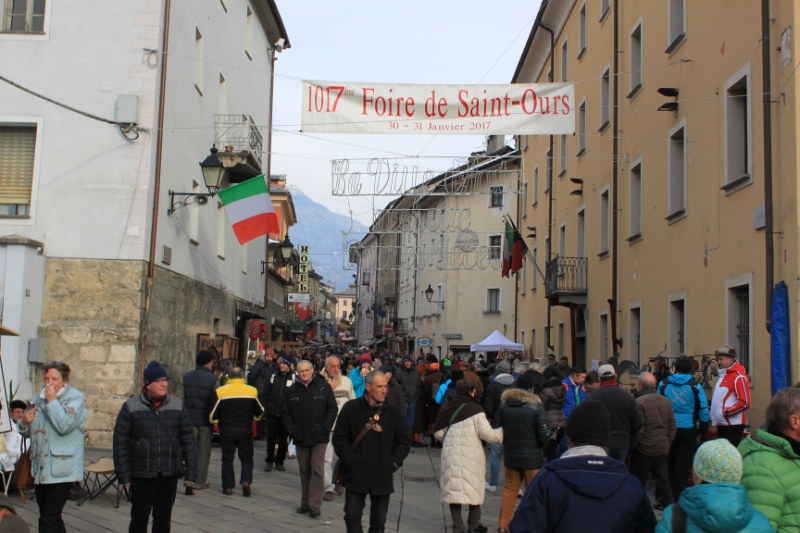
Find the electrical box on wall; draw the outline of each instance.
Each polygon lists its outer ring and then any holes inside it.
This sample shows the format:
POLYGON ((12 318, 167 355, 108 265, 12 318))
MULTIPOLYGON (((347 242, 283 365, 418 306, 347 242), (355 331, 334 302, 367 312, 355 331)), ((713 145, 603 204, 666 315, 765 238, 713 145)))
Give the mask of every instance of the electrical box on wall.
POLYGON ((122 123, 133 124, 138 124, 138 115, 139 99, 138 95, 128 94, 118 95, 115 106, 115 121, 122 123))
POLYGON ((28 347, 28 363, 45 363, 44 353, 46 350, 46 341, 39 338, 33 338, 29 340, 28 347))

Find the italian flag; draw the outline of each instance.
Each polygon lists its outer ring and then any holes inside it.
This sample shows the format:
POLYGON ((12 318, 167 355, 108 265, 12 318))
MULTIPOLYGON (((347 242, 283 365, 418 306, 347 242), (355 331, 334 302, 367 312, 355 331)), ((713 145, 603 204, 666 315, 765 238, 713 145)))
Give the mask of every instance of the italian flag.
POLYGON ((502 272, 501 273, 502 277, 508 277, 512 269, 512 260, 513 252, 512 247, 514 240, 514 230, 510 223, 506 220, 505 227, 505 233, 503 241, 502 272))
POLYGON ((234 232, 241 245, 268 233, 278 233, 280 229, 277 217, 273 207, 266 180, 262 174, 246 181, 219 191, 219 197, 232 224, 234 232))

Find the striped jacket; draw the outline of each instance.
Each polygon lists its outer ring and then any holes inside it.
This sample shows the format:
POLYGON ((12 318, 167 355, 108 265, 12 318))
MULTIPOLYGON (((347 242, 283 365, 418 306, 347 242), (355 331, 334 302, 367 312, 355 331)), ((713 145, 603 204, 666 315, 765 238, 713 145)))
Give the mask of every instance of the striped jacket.
POLYGON ((751 402, 749 380, 743 366, 738 361, 726 369, 719 369, 720 377, 715 386, 711 402, 710 414, 712 425, 719 426, 740 425, 745 424, 745 411, 750 408, 751 402))

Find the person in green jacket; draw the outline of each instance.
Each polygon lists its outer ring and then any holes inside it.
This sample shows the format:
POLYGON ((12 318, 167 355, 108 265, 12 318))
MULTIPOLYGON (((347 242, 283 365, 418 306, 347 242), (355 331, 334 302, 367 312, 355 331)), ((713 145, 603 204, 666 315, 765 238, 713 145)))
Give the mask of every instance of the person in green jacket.
POLYGON ((674 531, 685 531, 689 533, 730 533, 743 532, 754 533, 774 531, 766 517, 761 513, 755 510, 744 488, 739 484, 742 476, 743 466, 742 458, 736 448, 725 439, 716 439, 705 443, 697 449, 693 462, 695 485, 683 490, 677 504, 668 506, 656 528, 656 533, 670 533, 674 531), (685 526, 682 530, 677 524, 682 513, 685 519, 685 526))
POLYGON ((742 482, 755 508, 765 514, 774 528, 780 533, 800 531, 800 388, 790 387, 779 391, 770 403, 767 409, 765 425, 740 443, 739 448, 744 460, 744 474, 742 482))

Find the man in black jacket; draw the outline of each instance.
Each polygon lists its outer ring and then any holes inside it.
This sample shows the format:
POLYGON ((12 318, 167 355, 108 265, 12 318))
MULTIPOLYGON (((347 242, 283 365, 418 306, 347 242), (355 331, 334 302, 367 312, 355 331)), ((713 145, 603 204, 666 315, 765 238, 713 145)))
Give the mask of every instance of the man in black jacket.
POLYGON ((266 464, 264 470, 268 472, 272 471, 273 463, 278 471, 285 471, 284 463, 288 447, 288 436, 281 416, 282 402, 285 391, 293 382, 292 363, 288 356, 281 356, 278 363, 279 372, 272 374, 266 388, 267 402, 265 406, 267 423, 267 451, 265 460, 266 464))
POLYGON ((166 532, 170 530, 171 514, 176 495, 178 478, 185 475, 187 487, 191 487, 196 478, 195 445, 191 418, 181 399, 168 394, 169 378, 165 369, 157 362, 151 361, 144 371, 144 386, 138 394, 128 399, 123 405, 116 419, 113 437, 113 459, 118 480, 130 489, 131 511, 130 533, 146 533, 149 516, 152 510, 154 531, 166 532))
POLYGON ((330 386, 322 376, 315 374, 313 364, 307 360, 303 360, 298 363, 297 372, 299 379, 288 389, 282 409, 283 420, 287 431, 295 442, 301 482, 301 504, 297 512, 303 514, 307 512, 312 519, 320 516, 320 508, 324 490, 324 462, 327 445, 338 411, 334 395, 330 386))
MULTIPOLYGON (((278 365, 275 361, 275 351, 271 348, 267 348, 262 355, 258 356, 250 370, 247 377, 247 384, 256 388, 259 402, 265 407, 267 403, 267 387, 271 379, 273 374, 279 372, 278 365)), ((257 427, 258 431, 257 438, 263 438, 266 433, 266 419, 262 418, 257 427)))
POLYGON ((393 491, 393 473, 401 466, 410 449, 410 437, 403 413, 393 406, 384 404, 387 391, 387 378, 381 371, 372 371, 366 377, 365 394, 361 397, 346 403, 339 414, 333 434, 333 443, 336 453, 342 460, 342 482, 346 489, 344 513, 347 533, 364 533, 361 522, 367 494, 371 502, 369 531, 379 533, 384 531, 390 496, 393 491), (358 444, 353 447, 353 442, 364 429, 366 430, 358 444))
MULTIPOLYGON (((197 353, 196 360, 196 369, 185 373, 183 377, 184 401, 191 418, 196 442, 197 456, 197 477, 194 488, 198 490, 208 488, 207 476, 210 458, 212 430, 209 419, 209 414, 214 405, 217 382, 217 378, 212 370, 214 363, 214 356, 212 352, 203 350, 197 353)), ((194 490, 189 490, 186 494, 191 494, 194 490)))
POLYGON ((616 371, 611 364, 603 364, 598 369, 598 373, 601 380, 600 387, 590 394, 590 399, 602 402, 608 410, 611 416, 610 431, 608 442, 608 455, 624 463, 633 438, 642 427, 642 419, 632 394, 618 387, 616 371))

